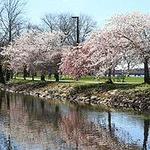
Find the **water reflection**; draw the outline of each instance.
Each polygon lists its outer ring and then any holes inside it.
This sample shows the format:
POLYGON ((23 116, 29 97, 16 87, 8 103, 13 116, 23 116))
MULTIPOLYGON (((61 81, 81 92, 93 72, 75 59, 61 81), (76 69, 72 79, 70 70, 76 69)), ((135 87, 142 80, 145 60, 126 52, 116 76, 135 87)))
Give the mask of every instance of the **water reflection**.
POLYGON ((148 148, 147 149, 148 140, 149 132, 150 120, 146 119, 144 121, 144 135, 143 146, 143 150, 147 150, 148 148))
POLYGON ((131 149, 136 150, 141 149, 146 150, 150 150, 150 134, 149 136, 150 121, 148 118, 144 120, 141 116, 124 113, 106 111, 95 111, 74 106, 65 104, 48 103, 43 101, 37 100, 32 97, 20 95, 16 95, 2 92, 0 92, 0 150, 76 150, 92 150, 90 149, 98 150, 102 149, 103 150, 107 149, 112 150, 118 149, 119 150, 131 149))

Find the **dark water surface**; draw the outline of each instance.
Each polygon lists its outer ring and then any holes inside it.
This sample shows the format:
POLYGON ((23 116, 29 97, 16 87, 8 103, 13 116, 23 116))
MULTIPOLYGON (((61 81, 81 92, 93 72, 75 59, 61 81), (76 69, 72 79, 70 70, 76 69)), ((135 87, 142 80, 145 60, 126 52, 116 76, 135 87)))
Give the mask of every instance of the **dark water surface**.
POLYGON ((90 150, 129 149, 134 149, 136 150, 141 149, 146 150, 150 150, 150 115, 139 115, 135 113, 130 113, 113 111, 113 112, 101 110, 93 110, 89 108, 82 108, 75 106, 67 104, 56 103, 52 102, 52 103, 45 102, 29 96, 18 95, 2 92, 0 92, 0 150, 90 150))

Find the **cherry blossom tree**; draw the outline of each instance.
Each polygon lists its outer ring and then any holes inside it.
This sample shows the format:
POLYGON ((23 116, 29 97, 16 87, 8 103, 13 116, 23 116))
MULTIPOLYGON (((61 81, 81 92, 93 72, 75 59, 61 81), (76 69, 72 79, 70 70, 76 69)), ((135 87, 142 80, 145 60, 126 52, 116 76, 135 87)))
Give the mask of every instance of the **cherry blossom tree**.
POLYGON ((67 49, 63 52, 60 68, 60 70, 63 74, 72 76, 73 77, 76 79, 78 79, 82 76, 86 75, 91 72, 90 71, 89 65, 90 63, 89 56, 89 50, 91 49, 83 49, 83 46, 81 45, 73 47, 71 47, 65 48, 67 49))
MULTIPOLYGON (((103 74, 108 71, 109 80, 112 84, 111 77, 111 71, 113 67, 115 67, 122 55, 121 54, 120 46, 118 40, 113 34, 115 34, 115 32, 114 31, 100 30, 101 31, 94 32, 87 41, 82 44, 82 46, 78 46, 73 48, 63 56, 62 60, 61 71, 65 74, 71 75, 78 79, 80 77, 87 74, 92 73, 99 75, 103 74)), ((124 43, 122 40, 122 46, 125 45, 126 41, 124 39, 124 43)))
POLYGON ((103 29, 92 33, 90 37, 84 42, 79 45, 74 47, 68 46, 69 47, 64 46, 65 37, 62 33, 54 31, 55 32, 30 31, 18 38, 3 51, 3 55, 8 58, 12 68, 17 72, 21 70, 24 74, 24 79, 26 76, 26 70, 30 71, 33 77, 36 71, 41 72, 41 79, 45 81, 45 75, 50 69, 53 74, 54 72, 57 82, 59 79, 59 70, 64 74, 72 76, 76 79, 78 79, 82 76, 89 74, 100 75, 108 74, 109 83, 112 83, 111 77, 111 73, 114 68, 121 62, 128 65, 128 69, 139 61, 144 63, 144 79, 145 83, 150 83, 149 70, 148 65, 150 57, 150 15, 148 15, 137 13, 133 13, 129 14, 123 15, 118 15, 111 18, 108 22, 103 29))
POLYGON ((63 64, 61 67, 63 73, 67 73, 74 76, 78 78, 88 73, 93 72, 98 75, 107 72, 109 77, 109 81, 111 82, 111 70, 123 59, 127 61, 128 66, 128 70, 132 62, 139 60, 144 63, 144 83, 150 83, 149 74, 149 70, 148 65, 150 57, 150 15, 148 15, 137 13, 132 13, 130 14, 122 15, 118 15, 111 18, 109 22, 106 24, 105 28, 99 31, 93 33, 87 41, 83 43, 82 48, 76 47, 74 48, 64 56, 62 60, 63 64))
MULTIPOLYGON (((34 77, 35 71, 39 71, 41 74, 41 80, 45 80, 45 74, 47 73, 48 69, 51 64, 55 64, 55 66, 60 65, 58 64, 60 59, 63 44, 62 42, 63 34, 56 32, 50 33, 52 32, 28 32, 15 40, 15 42, 14 42, 5 49, 5 51, 3 51, 3 55, 5 55, 5 57, 8 57, 11 67, 15 72, 19 72, 20 71, 25 73, 26 71, 26 69, 30 71, 32 75, 32 77, 34 77), (57 57, 59 60, 57 59, 53 59, 57 57)), ((58 69, 55 68, 55 72, 54 73, 58 72, 58 69)), ((24 75, 24 79, 26 76, 27 75, 24 75)))
POLYGON ((91 60, 91 64, 90 66, 93 71, 98 75, 104 75, 106 72, 108 75, 108 82, 111 83, 112 83, 111 76, 113 67, 114 69, 123 55, 121 47, 125 48, 127 44, 126 40, 120 40, 116 35, 115 37, 116 31, 114 30, 107 30, 104 28, 105 29, 96 32, 91 35, 90 39, 85 44, 85 49, 90 49, 90 55, 89 59, 91 60))
POLYGON ((121 39, 125 39, 128 41, 128 45, 131 47, 132 45, 132 49, 130 49, 130 54, 134 53, 134 57, 139 57, 142 63, 144 63, 144 82, 146 83, 150 83, 149 70, 148 65, 150 57, 150 15, 146 14, 136 13, 130 13, 132 14, 120 15, 119 15, 112 17, 107 25, 107 29, 108 28, 111 30, 115 30, 117 34, 116 35, 121 39))

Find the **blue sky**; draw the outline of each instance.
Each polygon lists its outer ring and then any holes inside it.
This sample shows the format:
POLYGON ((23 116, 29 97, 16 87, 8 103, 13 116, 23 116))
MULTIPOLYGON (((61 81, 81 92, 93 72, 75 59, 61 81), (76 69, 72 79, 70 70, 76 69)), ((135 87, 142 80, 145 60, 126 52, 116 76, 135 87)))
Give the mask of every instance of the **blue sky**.
POLYGON ((120 13, 124 13, 129 12, 138 11, 146 13, 150 13, 150 0, 28 0, 28 2, 26 8, 26 14, 30 20, 32 22, 36 24, 36 23, 40 23, 40 19, 44 14, 49 13, 54 13, 69 12, 74 14, 75 15, 79 15, 80 13, 85 14, 87 14, 91 16, 97 21, 99 26, 102 26, 105 22, 105 21, 115 14, 120 13))

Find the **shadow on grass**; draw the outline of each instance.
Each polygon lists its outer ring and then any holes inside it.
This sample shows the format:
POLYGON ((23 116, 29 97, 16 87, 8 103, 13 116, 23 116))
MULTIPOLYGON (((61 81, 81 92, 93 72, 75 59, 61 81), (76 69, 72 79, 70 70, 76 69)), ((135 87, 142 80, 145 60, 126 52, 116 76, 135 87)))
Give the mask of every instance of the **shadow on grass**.
POLYGON ((49 84, 72 84, 73 88, 74 86, 75 91, 83 91, 87 90, 90 91, 88 90, 102 91, 106 92, 110 90, 116 90, 114 89, 123 90, 135 89, 137 87, 141 87, 145 84, 141 83, 134 84, 128 83, 115 83, 111 84, 105 83, 87 83, 83 81, 82 83, 82 81, 66 80, 60 80, 59 82, 53 81, 55 80, 47 81, 43 81, 37 80, 31 81, 33 80, 14 79, 11 83, 9 83, 10 87, 11 85, 14 86, 16 86, 14 85, 19 86, 17 85, 22 86, 25 88, 30 88, 34 89, 46 86, 49 84))
POLYGON ((134 89, 136 87, 142 85, 140 84, 115 84, 117 83, 113 84, 107 84, 105 83, 100 86, 103 88, 105 88, 109 90, 113 90, 118 89, 123 90, 134 89))
POLYGON ((59 82, 53 81, 51 82, 56 83, 65 83, 63 84, 68 83, 77 83, 73 80, 60 80, 59 82))
POLYGON ((75 86, 75 88, 77 91, 90 90, 102 91, 106 91, 106 92, 110 90, 114 90, 116 89, 121 90, 125 90, 134 89, 138 86, 144 85, 142 84, 119 84, 113 83, 115 84, 100 83, 94 84, 90 83, 92 84, 79 85, 75 86))
POLYGON ((19 91, 27 89, 30 90, 30 89, 34 89, 46 86, 46 85, 50 83, 46 82, 45 82, 37 80, 34 81, 30 80, 16 79, 14 79, 6 85, 9 87, 15 87, 17 91, 18 90, 19 91))

